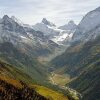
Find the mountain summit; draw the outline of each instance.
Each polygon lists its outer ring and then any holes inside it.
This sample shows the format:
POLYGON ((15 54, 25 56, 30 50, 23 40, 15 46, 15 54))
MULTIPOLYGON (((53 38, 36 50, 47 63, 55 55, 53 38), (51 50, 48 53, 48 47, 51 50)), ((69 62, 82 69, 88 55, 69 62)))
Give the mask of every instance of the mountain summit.
POLYGON ((59 29, 66 30, 72 30, 72 31, 76 29, 77 25, 75 24, 73 20, 72 20, 68 22, 69 23, 59 27, 59 29))
POLYGON ((18 19, 14 16, 11 16, 12 21, 13 20, 20 25, 23 26, 23 23, 18 19))
POLYGON ((42 19, 42 23, 43 23, 47 25, 52 27, 53 25, 55 28, 56 25, 49 21, 45 18, 42 19))
POLYGON ((33 24, 33 28, 35 31, 39 31, 44 33, 44 35, 52 37, 54 35, 59 33, 59 31, 57 29, 56 25, 49 21, 45 18, 43 18, 42 21, 43 22, 37 23, 34 25, 33 24))
POLYGON ((76 29, 77 25, 75 24, 73 20, 72 20, 68 22, 69 23, 59 27, 59 29, 66 30, 72 30, 72 31, 76 29))
POLYGON ((8 15, 4 15, 3 18, 4 19, 8 19, 9 18, 8 15))

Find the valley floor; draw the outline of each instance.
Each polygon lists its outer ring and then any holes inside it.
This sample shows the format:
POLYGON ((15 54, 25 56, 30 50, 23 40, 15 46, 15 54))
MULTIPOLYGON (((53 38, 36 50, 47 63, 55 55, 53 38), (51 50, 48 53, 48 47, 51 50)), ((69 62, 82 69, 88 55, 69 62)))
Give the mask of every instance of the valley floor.
POLYGON ((53 73, 55 72, 52 72, 49 78, 51 83, 53 83, 55 85, 63 86, 71 80, 69 75, 66 75, 62 74, 64 75, 53 73))
POLYGON ((73 100, 80 100, 82 97, 82 95, 75 90, 65 86, 66 84, 72 80, 69 75, 65 75, 57 74, 53 72, 51 72, 51 74, 49 78, 50 82, 54 85, 56 85, 60 87, 62 89, 66 91, 66 93, 67 93, 72 96, 70 97, 75 99, 73 100))

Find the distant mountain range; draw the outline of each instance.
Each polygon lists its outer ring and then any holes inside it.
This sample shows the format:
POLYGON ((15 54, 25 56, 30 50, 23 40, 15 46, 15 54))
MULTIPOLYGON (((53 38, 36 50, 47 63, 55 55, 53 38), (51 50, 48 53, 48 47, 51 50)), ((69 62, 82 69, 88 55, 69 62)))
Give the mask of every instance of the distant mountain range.
POLYGON ((34 30, 43 32, 44 34, 45 35, 51 40, 58 44, 64 45, 66 40, 66 44, 67 46, 67 41, 69 41, 72 37, 75 30, 77 26, 76 23, 75 25, 73 21, 71 21, 67 24, 63 26, 59 27, 56 26, 56 25, 49 21, 45 18, 44 17, 41 23, 37 23, 36 25, 33 25, 33 28, 34 30))

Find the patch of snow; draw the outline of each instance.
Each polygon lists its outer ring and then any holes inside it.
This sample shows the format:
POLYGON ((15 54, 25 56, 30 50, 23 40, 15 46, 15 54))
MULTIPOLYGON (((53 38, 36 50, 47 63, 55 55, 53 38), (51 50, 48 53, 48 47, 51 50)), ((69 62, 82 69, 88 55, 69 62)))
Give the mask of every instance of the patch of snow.
POLYGON ((19 36, 23 39, 28 39, 24 36, 19 36))

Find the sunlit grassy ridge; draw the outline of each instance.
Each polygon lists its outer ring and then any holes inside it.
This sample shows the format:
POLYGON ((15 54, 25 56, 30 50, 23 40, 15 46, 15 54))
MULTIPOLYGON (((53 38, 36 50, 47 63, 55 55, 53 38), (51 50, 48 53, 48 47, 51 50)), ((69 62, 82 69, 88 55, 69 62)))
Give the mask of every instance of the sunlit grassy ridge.
POLYGON ((54 91, 45 87, 37 85, 35 85, 33 86, 38 93, 51 100, 69 100, 67 96, 63 95, 63 94, 56 91, 54 91))

